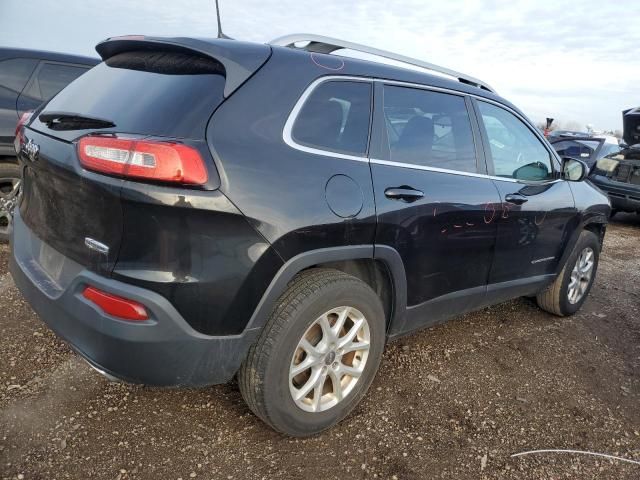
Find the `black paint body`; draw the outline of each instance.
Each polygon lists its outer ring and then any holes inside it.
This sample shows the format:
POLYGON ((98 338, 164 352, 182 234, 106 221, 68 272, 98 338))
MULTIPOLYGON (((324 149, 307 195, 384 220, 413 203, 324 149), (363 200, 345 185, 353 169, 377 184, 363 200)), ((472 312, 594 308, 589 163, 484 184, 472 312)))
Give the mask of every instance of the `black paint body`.
MULTIPOLYGON (((443 78, 374 63, 305 53, 283 48, 251 45, 226 40, 140 39, 130 48, 167 48, 212 56, 237 70, 227 70, 226 82, 235 84, 204 117, 201 110, 183 126, 178 140, 197 147, 207 162, 210 182, 202 187, 171 187, 94 174, 81 168, 75 149, 76 140, 91 131, 52 132, 37 119, 25 131, 25 141, 32 140, 41 147, 37 162, 20 155, 26 184, 14 242, 28 241, 18 235, 35 237, 58 252, 52 256, 102 278, 101 286, 125 293, 128 285, 142 303, 146 291, 155 309, 165 299, 172 307, 172 314, 193 339, 216 341, 216 362, 206 356, 207 372, 194 365, 198 357, 162 376, 135 370, 84 340, 74 341, 74 331, 56 329, 89 360, 108 372, 130 380, 161 384, 205 384, 229 380, 290 279, 305 267, 354 260, 377 261, 389 284, 388 333, 390 338, 436 323, 451 316, 520 295, 536 293, 554 279, 580 231, 593 225, 603 234, 609 210, 608 199, 587 183, 571 184, 559 178, 543 185, 501 181, 490 176, 491 167, 476 116, 472 115, 478 170, 474 176, 413 169, 383 163, 389 155, 380 121, 382 83, 386 79, 456 92, 464 97, 471 113, 476 96, 518 109, 491 92, 443 78), (328 75, 354 77, 372 82, 372 121, 367 155, 356 159, 295 149, 283 139, 286 122, 304 91, 317 79, 328 75), (424 197, 410 203, 385 196, 385 189, 405 186, 424 192, 424 197), (84 248, 84 237, 96 238, 110 247, 109 254, 103 257, 84 248), (523 206, 508 205, 504 197, 515 192, 528 198, 523 206), (233 341, 234 355, 226 355, 218 344, 226 338, 233 341), (530 263, 543 257, 553 257, 553 261, 530 263)), ((14 252, 12 267, 24 292, 47 322, 47 303, 38 296, 43 287, 30 269, 29 251, 14 252)), ((135 342, 120 330, 112 335, 113 347, 134 348, 135 342)), ((148 362, 161 361, 170 347, 164 344, 148 362)), ((60 276, 59 288, 74 284, 60 276)), ((128 43, 120 41, 117 51, 126 51, 128 43)), ((167 118, 166 136, 175 118, 167 118)), ((110 322, 123 322, 103 317, 103 328, 110 322)), ((199 102, 195 94, 184 102, 199 102)))

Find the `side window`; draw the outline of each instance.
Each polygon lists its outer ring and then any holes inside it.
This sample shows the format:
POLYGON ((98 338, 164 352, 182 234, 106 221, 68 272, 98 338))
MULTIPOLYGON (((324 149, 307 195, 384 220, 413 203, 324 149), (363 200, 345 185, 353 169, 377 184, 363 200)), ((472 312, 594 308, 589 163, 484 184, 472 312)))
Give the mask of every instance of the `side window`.
POLYGON ((475 151, 471 124, 464 98, 460 96, 407 87, 388 86, 384 86, 384 111, 389 143, 390 161, 473 173, 477 171, 475 151))
POLYGON ((519 118, 502 108, 480 101, 478 103, 489 143, 491 156, 493 161, 494 171, 496 176, 528 181, 543 181, 554 177, 550 154, 540 141, 533 133, 519 118))
POLYGON ((20 93, 23 89, 37 63, 38 60, 19 58, 5 60, 0 62, 0 86, 8 89, 16 93, 20 93))
POLYGON ((87 68, 59 64, 45 63, 40 69, 37 75, 38 82, 40 87, 40 98, 45 101, 50 99, 66 86, 82 74, 86 72, 87 68))
POLYGON ((340 153, 362 156, 366 155, 369 133, 369 127, 371 112, 371 84, 367 82, 341 81, 327 81, 316 87, 307 99, 295 120, 291 134, 294 141, 299 144, 314 148, 340 153))

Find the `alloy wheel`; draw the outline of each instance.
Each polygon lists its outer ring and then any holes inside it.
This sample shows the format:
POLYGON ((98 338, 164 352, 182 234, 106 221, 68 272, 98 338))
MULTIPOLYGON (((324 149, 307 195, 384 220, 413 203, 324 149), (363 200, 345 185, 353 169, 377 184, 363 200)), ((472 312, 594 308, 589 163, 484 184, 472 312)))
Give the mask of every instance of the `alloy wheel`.
POLYGON ((9 230, 11 227, 13 219, 13 213, 17 203, 20 191, 21 179, 17 178, 0 178, 0 234, 8 234, 9 230))
POLYGON ((354 307, 342 306, 328 311, 316 319, 301 338, 293 354, 289 371, 289 387, 292 398, 298 407, 308 412, 319 412, 328 410, 344 400, 355 387, 365 368, 369 354, 370 344, 370 330, 366 317, 354 307))
POLYGON ((568 301, 572 304, 576 304, 583 298, 589 287, 593 273, 595 261, 595 253, 591 247, 587 247, 581 252, 571 273, 570 281, 568 287, 568 301))

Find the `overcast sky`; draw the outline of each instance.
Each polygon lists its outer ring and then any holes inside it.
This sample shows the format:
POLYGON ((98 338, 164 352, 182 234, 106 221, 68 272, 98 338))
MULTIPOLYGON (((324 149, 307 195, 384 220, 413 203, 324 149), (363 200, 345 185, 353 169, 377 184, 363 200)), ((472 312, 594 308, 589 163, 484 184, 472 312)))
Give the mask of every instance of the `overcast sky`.
MULTIPOLYGON (((236 39, 265 42, 282 35, 301 32, 323 34, 394 51, 462 71, 485 81, 537 121, 549 116, 565 121, 577 121, 581 127, 589 123, 597 129, 620 129, 622 109, 640 105, 640 55, 640 2, 610 2, 599 0, 564 1, 560 0, 457 0, 439 1, 417 0, 327 0, 317 1, 295 0, 221 0, 223 31, 236 39)), ((125 34, 216 36, 215 0, 0 0, 0 45, 26 47, 95 55, 94 45, 106 37, 125 34)))

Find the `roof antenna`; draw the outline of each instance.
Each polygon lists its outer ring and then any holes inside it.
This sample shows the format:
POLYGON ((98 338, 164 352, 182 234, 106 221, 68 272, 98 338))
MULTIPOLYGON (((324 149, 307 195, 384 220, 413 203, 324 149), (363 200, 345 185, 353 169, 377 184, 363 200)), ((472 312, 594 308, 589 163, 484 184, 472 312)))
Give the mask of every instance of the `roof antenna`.
POLYGON ((217 38, 228 39, 233 39, 222 32, 221 20, 219 4, 218 0, 215 0, 216 6, 217 23, 218 29, 218 34, 217 38))

